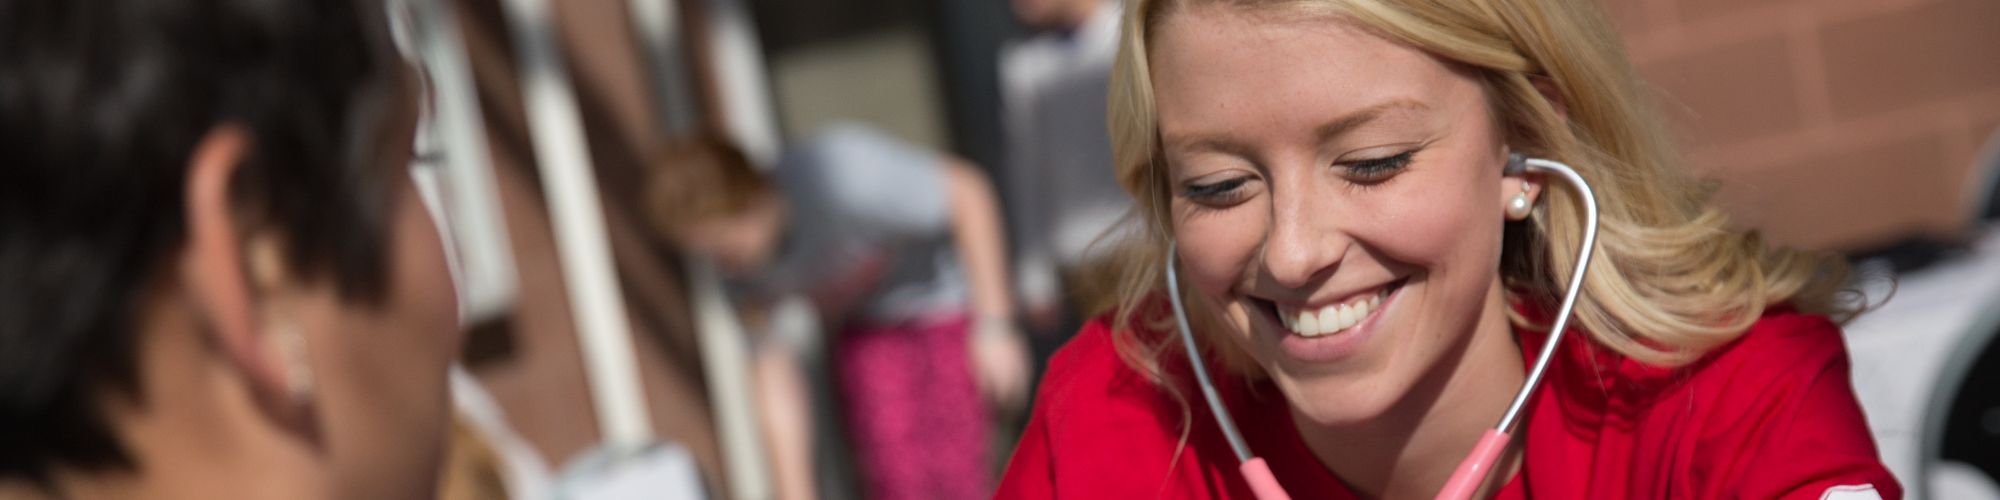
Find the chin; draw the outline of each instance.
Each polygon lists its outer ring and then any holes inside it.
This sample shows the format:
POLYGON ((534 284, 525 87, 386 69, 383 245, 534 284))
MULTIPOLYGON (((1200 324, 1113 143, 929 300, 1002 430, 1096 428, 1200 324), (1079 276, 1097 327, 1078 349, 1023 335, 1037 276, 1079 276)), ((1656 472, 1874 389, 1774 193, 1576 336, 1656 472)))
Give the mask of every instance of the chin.
POLYGON ((1315 374, 1297 378, 1278 372, 1273 377, 1275 384, 1288 400, 1299 417, 1312 424, 1325 427, 1347 427, 1375 421, 1386 416, 1406 390, 1384 373, 1332 374, 1315 374))

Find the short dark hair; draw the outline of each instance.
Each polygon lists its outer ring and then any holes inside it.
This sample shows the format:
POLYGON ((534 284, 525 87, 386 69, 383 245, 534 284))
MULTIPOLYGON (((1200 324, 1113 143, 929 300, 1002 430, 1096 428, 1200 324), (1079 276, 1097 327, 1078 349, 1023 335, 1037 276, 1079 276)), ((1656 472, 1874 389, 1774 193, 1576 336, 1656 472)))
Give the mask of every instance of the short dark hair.
POLYGON ((232 203, 243 222, 281 238, 290 267, 306 280, 333 279, 345 300, 377 303, 385 290, 386 221, 392 209, 391 166, 381 165, 382 121, 395 102, 402 71, 388 41, 381 8, 353 0, 0 0, 0 197, 0 480, 23 479, 48 489, 53 471, 66 467, 88 471, 133 467, 97 403, 106 392, 144 402, 135 380, 137 309, 185 239, 184 197, 188 160, 198 142, 219 124, 240 123, 251 138, 245 160, 230 183, 232 203))

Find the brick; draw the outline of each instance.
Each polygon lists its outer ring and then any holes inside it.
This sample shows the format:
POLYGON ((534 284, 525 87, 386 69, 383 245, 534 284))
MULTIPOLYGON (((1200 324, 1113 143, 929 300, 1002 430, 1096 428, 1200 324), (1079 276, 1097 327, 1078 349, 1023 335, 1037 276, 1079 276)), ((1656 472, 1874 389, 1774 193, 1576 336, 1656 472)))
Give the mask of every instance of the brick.
POLYGON ((1666 95, 1660 107, 1674 123, 1674 128, 1695 147, 1706 147, 1795 129, 1800 126, 1802 113, 1795 95, 1799 86, 1789 61, 1790 52, 1782 33, 1774 32, 1768 35, 1640 64, 1640 72, 1666 95))
POLYGON ((1947 143, 1946 161, 1952 163, 1966 165, 1968 169, 1979 168, 1980 156, 1985 153, 1985 148, 1996 146, 2000 144, 1987 144, 1993 141, 1994 124, 1974 117, 1968 117, 1962 122, 1950 127, 1947 143))
POLYGON ((1835 119, 1862 116, 2000 87, 2000 64, 1995 63, 1996 48, 2000 48, 2000 30, 1993 29, 2000 20, 2000 3, 1992 0, 1942 0, 1884 13, 1823 25, 1820 34, 1835 119))
POLYGON ((1649 32, 1657 28, 1661 23, 1651 14, 1653 9, 1650 3, 1664 0, 1602 0, 1605 17, 1614 25, 1614 29, 1629 40, 1633 36, 1649 32))
POLYGON ((1797 3, 1791 0, 1668 0, 1674 2, 1674 9, 1680 22, 1690 24, 1741 15, 1750 12, 1772 12, 1770 8, 1797 3))
POLYGON ((1762 230, 1767 238, 1778 243, 1822 250, 1855 250, 1919 234, 1941 234, 1955 229, 1963 218, 1961 180, 1966 172, 1965 165, 1952 165, 1944 159, 1943 138, 1938 134, 1924 134, 1873 144, 1847 146, 1829 143, 1820 153, 1795 162, 1756 168, 1733 168, 1715 172, 1723 184, 1716 201, 1734 216, 1738 226, 1762 230))
POLYGON ((2000 110, 1996 110, 1993 114, 1975 119, 1974 124, 1968 131, 1975 148, 1992 148, 2000 151, 2000 110))

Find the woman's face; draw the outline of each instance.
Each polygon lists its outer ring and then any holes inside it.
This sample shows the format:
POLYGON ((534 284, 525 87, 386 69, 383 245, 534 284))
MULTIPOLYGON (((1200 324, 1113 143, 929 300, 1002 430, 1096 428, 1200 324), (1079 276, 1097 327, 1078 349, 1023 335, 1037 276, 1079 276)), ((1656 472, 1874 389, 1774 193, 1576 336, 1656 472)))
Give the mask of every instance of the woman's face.
POLYGON ((302 322, 315 382, 312 404, 316 417, 334 498, 431 498, 451 415, 446 370, 457 354, 461 339, 455 295, 438 230, 406 171, 413 155, 410 146, 418 112, 418 85, 413 76, 384 129, 380 172, 391 177, 393 212, 386 228, 388 281, 384 300, 375 305, 341 301, 329 286, 307 301, 302 322))
POLYGON ((1179 242, 1179 261, 1202 301, 1214 304, 1231 327, 1228 337, 1271 376, 1302 416, 1322 425, 1350 424, 1380 417, 1439 363, 1452 362, 1482 314, 1499 305, 1498 268, 1506 199, 1522 189, 1518 180, 1502 178, 1505 151, 1479 80, 1452 65, 1339 20, 1196 6, 1167 15, 1152 33, 1150 60, 1164 163, 1170 171, 1171 221, 1179 242))

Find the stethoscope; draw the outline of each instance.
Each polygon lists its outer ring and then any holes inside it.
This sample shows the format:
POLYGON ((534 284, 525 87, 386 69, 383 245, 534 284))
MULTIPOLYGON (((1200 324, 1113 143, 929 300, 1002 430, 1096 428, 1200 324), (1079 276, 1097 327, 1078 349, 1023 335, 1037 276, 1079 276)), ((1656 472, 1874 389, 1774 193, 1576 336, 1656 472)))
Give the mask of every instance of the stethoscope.
MULTIPOLYGON (((1530 396, 1541 381, 1564 334, 1593 254, 1599 215, 1594 190, 1574 169, 1562 163, 1510 153, 1503 174, 1511 176, 1531 171, 1553 174, 1566 180, 1580 193, 1586 212, 1586 222, 1576 265, 1557 313, 1553 327, 1523 385, 1496 426, 1487 430, 1471 452, 1454 471, 1436 498, 1442 500, 1462 500, 1470 497, 1483 481, 1511 438, 1510 429, 1515 425, 1530 396)), ((1239 470, 1248 483, 1255 497, 1261 500, 1289 500, 1289 496, 1280 486, 1264 460, 1251 454, 1244 440, 1223 404, 1202 362, 1180 295, 1174 261, 1178 244, 1170 240, 1166 271, 1169 296, 1182 343, 1209 410, 1240 463, 1239 470)))

